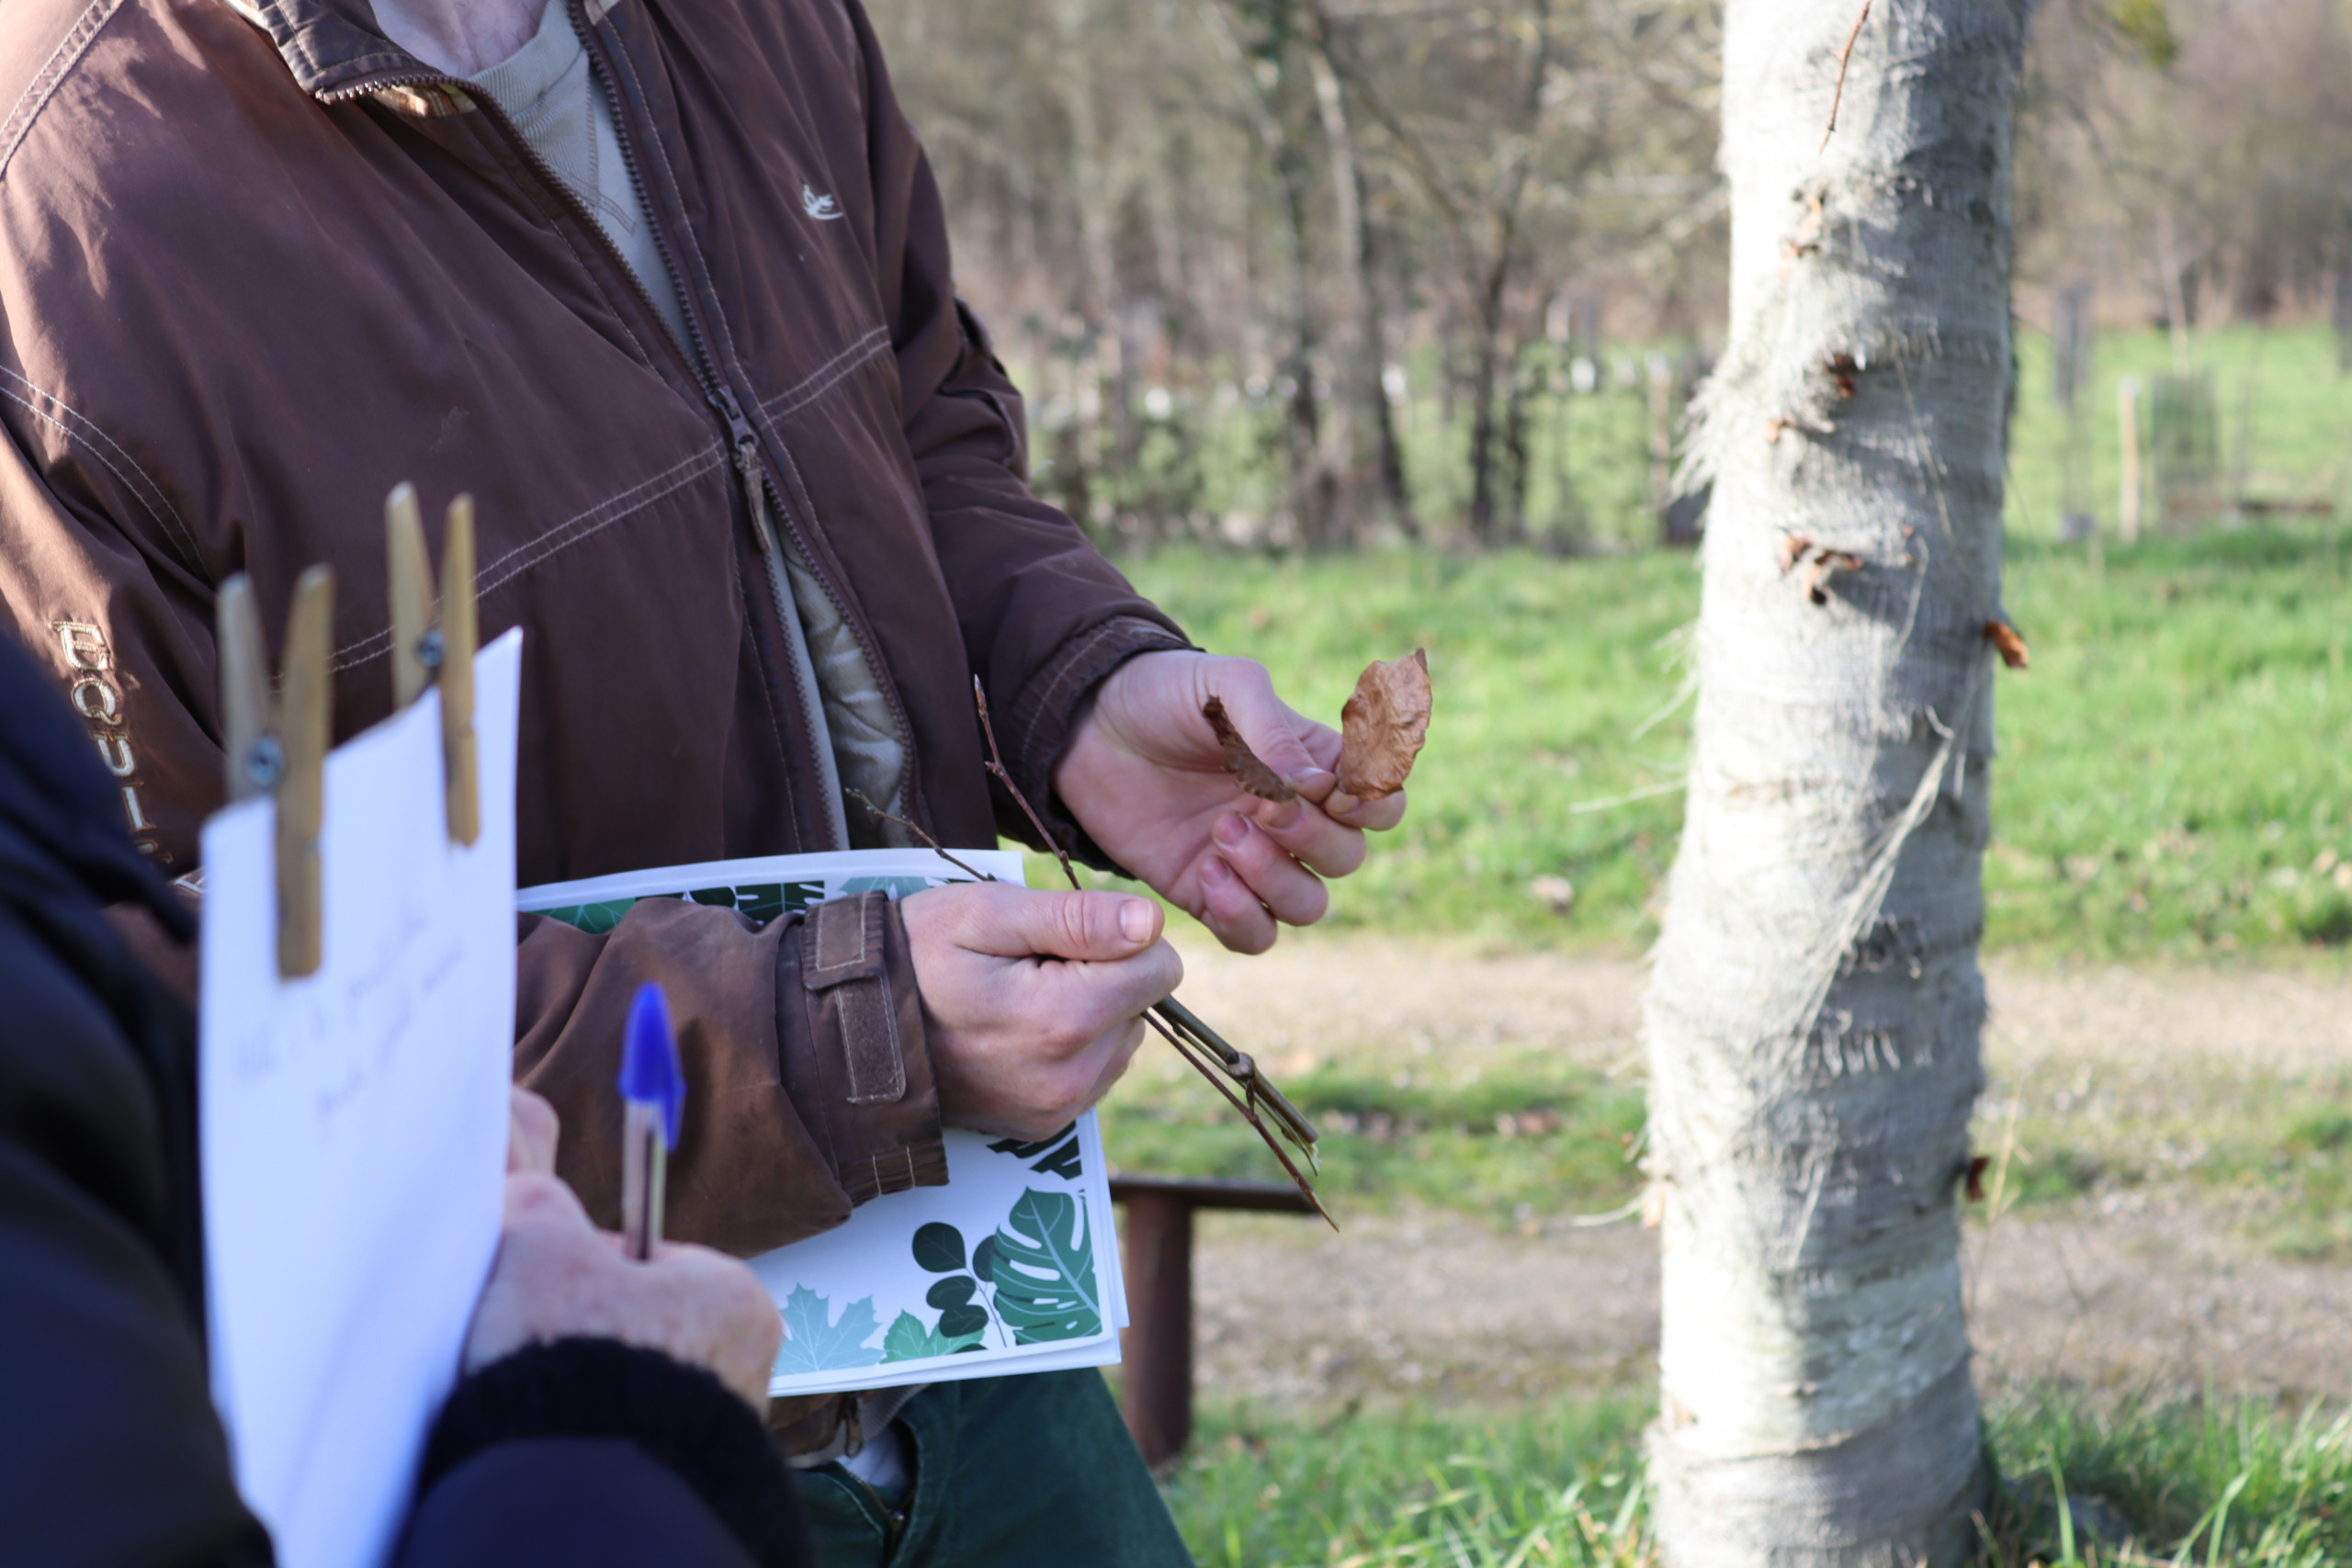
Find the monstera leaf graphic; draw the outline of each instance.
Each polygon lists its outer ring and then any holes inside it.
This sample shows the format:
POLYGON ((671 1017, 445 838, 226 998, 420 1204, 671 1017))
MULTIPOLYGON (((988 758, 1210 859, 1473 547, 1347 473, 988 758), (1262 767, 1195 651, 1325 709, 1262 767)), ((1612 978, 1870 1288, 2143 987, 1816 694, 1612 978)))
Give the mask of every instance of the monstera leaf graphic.
POLYGON ((835 1322, 827 1298, 797 1285, 781 1310, 786 1335, 775 1364, 775 1374, 786 1375, 870 1367, 885 1359, 885 1350, 866 1345, 879 1328, 871 1296, 845 1303, 835 1322))
POLYGON ((1087 1234, 1080 1204, 1068 1193, 1026 1190, 994 1235, 988 1277, 995 1286, 994 1307, 1020 1345, 1088 1337, 1102 1331, 1102 1319, 1092 1266, 1091 1235, 1087 1234))
MULTIPOLYGON (((881 1360, 886 1363, 928 1359, 980 1348, 981 1333, 949 1334, 927 1328, 912 1313, 902 1310, 891 1324, 886 1335, 881 1360)), ((943 1314, 942 1326, 946 1325, 947 1314, 943 1314)))

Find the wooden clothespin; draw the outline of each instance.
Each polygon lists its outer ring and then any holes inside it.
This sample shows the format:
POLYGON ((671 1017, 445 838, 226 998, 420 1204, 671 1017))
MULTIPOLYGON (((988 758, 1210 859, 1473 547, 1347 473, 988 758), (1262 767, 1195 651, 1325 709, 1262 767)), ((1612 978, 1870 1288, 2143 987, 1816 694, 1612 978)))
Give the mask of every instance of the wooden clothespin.
POLYGON ((470 495, 461 494, 447 506, 437 616, 418 501, 413 486, 403 481, 387 496, 386 517, 395 706, 405 707, 436 678, 441 690, 447 829, 452 840, 470 846, 480 834, 479 768, 474 723, 473 661, 478 644, 473 502, 470 495))
POLYGON ((233 803, 273 792, 277 797, 276 868, 278 913, 278 970, 282 978, 315 974, 322 960, 322 892, 319 841, 323 818, 323 767, 331 739, 331 651, 334 613, 334 581, 331 568, 316 564, 303 572, 295 588, 281 665, 281 694, 274 704, 268 695, 267 662, 253 588, 242 572, 224 583, 218 597, 216 637, 220 662, 227 797, 233 803))

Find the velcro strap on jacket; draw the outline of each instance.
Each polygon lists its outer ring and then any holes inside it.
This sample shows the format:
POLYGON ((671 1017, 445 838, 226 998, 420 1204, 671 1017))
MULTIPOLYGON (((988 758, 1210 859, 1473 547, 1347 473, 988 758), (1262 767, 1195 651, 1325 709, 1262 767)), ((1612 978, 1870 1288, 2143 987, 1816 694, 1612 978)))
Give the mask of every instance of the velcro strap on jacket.
POLYGON ((809 992, 832 992, 851 1104, 892 1103, 903 1099, 907 1087, 904 1059, 898 1028, 897 1009, 885 965, 884 921, 888 918, 888 896, 871 892, 817 904, 808 911, 802 946, 803 982, 809 992))

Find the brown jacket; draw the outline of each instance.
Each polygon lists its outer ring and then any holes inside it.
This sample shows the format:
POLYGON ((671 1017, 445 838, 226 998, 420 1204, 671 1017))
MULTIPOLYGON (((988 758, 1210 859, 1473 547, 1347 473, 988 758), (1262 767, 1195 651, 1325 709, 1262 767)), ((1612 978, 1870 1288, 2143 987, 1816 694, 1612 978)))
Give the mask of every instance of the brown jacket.
MULTIPOLYGON (((987 844, 1012 816, 984 779, 968 683, 983 679, 1013 772, 1035 800, 1091 686, 1127 655, 1182 640, 1023 480, 1020 401, 953 288, 938 195, 854 0, 564 0, 615 96, 624 137, 694 329, 683 352, 602 232, 502 117, 380 36, 366 0, 266 0, 253 22, 220 0, 6 0, 0 19, 0 603, 87 720, 142 848, 182 873, 221 787, 211 622, 216 584, 250 572, 275 645, 296 574, 316 560, 337 570, 337 737, 383 718, 390 702, 380 505, 395 481, 414 479, 432 516, 458 491, 478 498, 482 633, 526 626, 518 874, 526 885, 654 865, 828 847, 816 771, 744 486, 763 484, 880 675, 910 758, 910 816, 948 845, 987 844)), ((622 1011, 639 978, 665 981, 694 1084, 671 1197, 673 1232, 747 1253, 825 1229, 868 1195, 941 1177, 936 1103, 896 916, 844 908, 837 935, 682 903, 643 905, 606 937, 523 920, 517 1071, 563 1112, 565 1172, 608 1221, 617 1206, 616 1065, 622 1011), (895 1033, 899 1097, 853 1093, 895 1033)))

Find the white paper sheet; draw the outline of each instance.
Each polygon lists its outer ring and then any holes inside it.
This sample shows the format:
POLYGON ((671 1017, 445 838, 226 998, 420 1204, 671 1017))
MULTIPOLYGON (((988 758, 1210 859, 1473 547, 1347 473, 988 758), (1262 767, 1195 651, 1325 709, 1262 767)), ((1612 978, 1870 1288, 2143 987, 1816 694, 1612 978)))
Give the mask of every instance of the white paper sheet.
MULTIPOLYGON (((1116 1363, 1127 1310, 1105 1159, 1093 1111, 1055 1138, 1022 1152, 1010 1141, 952 1129, 944 1137, 950 1183, 886 1195, 864 1204, 838 1229, 751 1259, 776 1303, 787 1332, 769 1389, 773 1395, 872 1388, 1116 1363), (974 1266, 984 1239, 993 1250, 1035 1247, 1032 1261, 984 1272, 974 1266), (1050 1295, 1065 1288, 1071 1310, 1057 1316, 1022 1312, 1006 1290, 1035 1303, 1043 1285, 1050 1295), (952 1229, 958 1263, 915 1244, 928 1225, 952 1229)), ((898 896, 968 876, 928 849, 775 856, 660 868, 522 890, 517 908, 553 915, 594 932, 612 929, 639 897, 670 897, 735 908, 756 921, 872 887, 898 896)), ((956 851, 958 861, 1003 882, 1023 881, 1021 855, 1002 851, 956 851)))
POLYGON ((318 975, 283 983, 276 972, 275 804, 265 798, 224 810, 205 825, 199 1104, 213 1392, 229 1433, 240 1491, 271 1531, 281 1568, 378 1568, 395 1541, 429 1424, 455 1379, 465 1330, 498 1245, 514 1013, 514 761, 520 631, 481 651, 475 665, 481 834, 470 849, 447 840, 438 692, 332 752, 326 764, 322 840, 323 963, 318 975))

